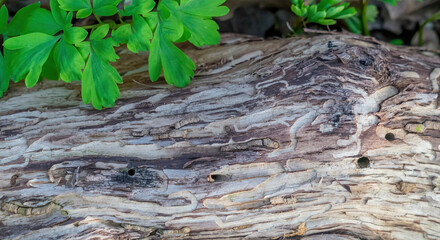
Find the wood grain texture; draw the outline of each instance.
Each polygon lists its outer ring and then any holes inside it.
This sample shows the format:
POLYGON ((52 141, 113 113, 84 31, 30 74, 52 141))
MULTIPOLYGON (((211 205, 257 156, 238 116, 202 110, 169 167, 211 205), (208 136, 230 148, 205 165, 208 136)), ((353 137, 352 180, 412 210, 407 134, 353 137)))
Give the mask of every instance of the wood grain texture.
POLYGON ((81 102, 79 84, 68 85, 61 82, 45 81, 28 90, 21 84, 13 84, 5 97, 0 100, 0 239, 280 239, 284 237, 298 239, 440 239, 440 110, 438 104, 440 65, 439 58, 418 51, 382 44, 373 39, 350 35, 323 35, 279 40, 261 41, 244 37, 224 36, 221 45, 202 49, 185 47, 185 51, 194 59, 198 67, 195 78, 189 87, 180 89, 165 85, 163 79, 156 83, 148 83, 146 61, 147 55, 134 55, 123 49, 118 50, 122 58, 116 66, 124 78, 120 98, 114 108, 97 111, 81 102))

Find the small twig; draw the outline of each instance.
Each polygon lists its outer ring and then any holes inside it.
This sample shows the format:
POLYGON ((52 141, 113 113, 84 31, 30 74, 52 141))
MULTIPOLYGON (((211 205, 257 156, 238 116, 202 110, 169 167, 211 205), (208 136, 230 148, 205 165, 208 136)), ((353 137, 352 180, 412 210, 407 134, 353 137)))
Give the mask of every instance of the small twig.
POLYGON ((58 225, 62 224, 70 220, 72 218, 69 216, 66 217, 68 218, 61 220, 63 221, 52 223, 54 224, 50 224, 49 227, 51 228, 58 225))
POLYGON ((288 20, 286 23, 288 29, 292 32, 294 32, 294 31, 289 22, 288 20))
POLYGON ((340 56, 333 52, 333 53, 343 64, 347 64, 346 63, 340 56))
POLYGON ((317 30, 308 28, 304 28, 303 31, 307 33, 312 33, 327 34, 339 34, 336 32, 331 32, 333 31, 329 32, 330 31, 317 30))
POLYGON ((138 84, 143 86, 148 87, 148 85, 141 83, 135 80, 131 80, 134 82, 138 84))

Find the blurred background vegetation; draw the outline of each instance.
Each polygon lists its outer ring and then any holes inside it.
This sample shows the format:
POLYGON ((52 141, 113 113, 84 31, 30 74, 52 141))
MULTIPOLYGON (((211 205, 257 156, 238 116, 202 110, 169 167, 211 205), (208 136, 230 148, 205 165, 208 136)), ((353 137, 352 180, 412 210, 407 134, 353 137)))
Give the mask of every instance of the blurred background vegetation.
MULTIPOLYGON (((217 20, 222 33, 228 33, 247 34, 265 38, 287 37, 302 31, 292 32, 299 22, 302 27, 325 30, 345 32, 354 32, 360 34, 365 34, 359 21, 363 7, 366 2, 369 6, 366 13, 368 33, 379 40, 399 45, 418 45, 418 32, 421 26, 425 25, 422 38, 424 48, 440 49, 440 20, 425 21, 436 16, 440 19, 440 0, 351 0, 345 1, 358 11, 357 15, 349 19, 336 19, 336 24, 327 26, 312 22, 308 22, 305 26, 301 18, 294 14, 291 8, 292 0, 227 0, 225 4, 232 10, 228 15, 217 20)), ((6 0, 6 4, 12 15, 21 8, 37 0, 6 0)), ((87 25, 93 23, 94 18, 79 20, 78 25, 87 25)), ((42 7, 49 8, 49 0, 40 0, 42 7)), ((304 5, 313 5, 314 1, 304 0, 304 5)), ((129 4, 131 0, 126 0, 124 4, 129 4)), ((316 0, 317 5, 321 0, 316 0)))

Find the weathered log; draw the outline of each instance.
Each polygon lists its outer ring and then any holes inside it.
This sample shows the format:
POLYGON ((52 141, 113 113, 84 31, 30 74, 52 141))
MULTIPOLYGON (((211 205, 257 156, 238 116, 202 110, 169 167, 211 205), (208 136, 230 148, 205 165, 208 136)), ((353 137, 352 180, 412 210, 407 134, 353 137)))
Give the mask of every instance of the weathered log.
POLYGON ((310 37, 265 41, 259 41, 245 38, 225 37, 222 45, 201 49, 187 47, 185 51, 196 61, 198 68, 195 78, 189 87, 179 89, 166 85, 163 80, 151 84, 147 78, 146 55, 134 55, 122 49, 118 52, 123 56, 116 66, 124 77, 120 98, 114 108, 99 111, 81 103, 79 85, 44 80, 31 90, 15 83, 0 102, 0 184, 1 190, 0 239, 135 239, 139 238, 190 239, 265 239, 289 237, 305 239, 440 239, 440 110, 438 105, 440 62, 438 57, 425 55, 419 50, 390 46, 365 37, 349 35, 324 35, 310 37))

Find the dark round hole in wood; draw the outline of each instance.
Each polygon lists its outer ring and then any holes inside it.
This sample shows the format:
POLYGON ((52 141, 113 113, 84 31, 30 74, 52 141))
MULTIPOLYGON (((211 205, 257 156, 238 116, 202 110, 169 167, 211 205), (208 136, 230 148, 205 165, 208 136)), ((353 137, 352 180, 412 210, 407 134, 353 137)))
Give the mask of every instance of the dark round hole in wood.
POLYGON ((135 169, 129 169, 128 171, 128 175, 131 176, 135 175, 135 169))
POLYGON ((393 133, 388 133, 385 135, 385 139, 389 141, 391 141, 395 140, 395 137, 393 133))
POLYGON ((214 174, 212 175, 210 175, 208 179, 209 181, 214 182, 218 182, 231 180, 227 177, 229 176, 214 174))
POLYGON ((362 157, 357 160, 357 164, 359 168, 366 168, 370 166, 370 162, 369 158, 365 157, 362 157))

